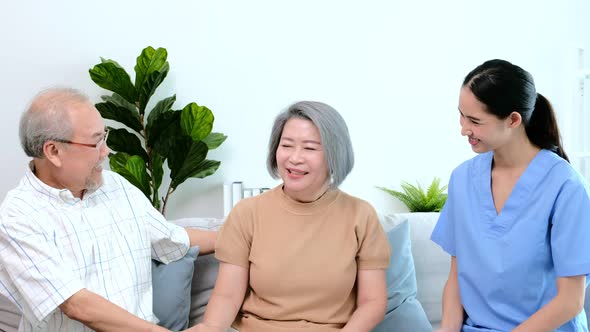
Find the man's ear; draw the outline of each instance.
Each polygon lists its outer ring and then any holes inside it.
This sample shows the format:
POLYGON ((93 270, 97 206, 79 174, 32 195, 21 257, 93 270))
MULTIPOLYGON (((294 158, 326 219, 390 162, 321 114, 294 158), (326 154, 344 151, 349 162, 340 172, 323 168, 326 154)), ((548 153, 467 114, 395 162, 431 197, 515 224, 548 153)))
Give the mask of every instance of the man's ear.
POLYGON ((48 141, 44 143, 43 148, 43 152, 46 159, 56 167, 61 167, 62 165, 62 155, 63 157, 62 151, 59 146, 55 142, 51 141, 48 141))
POLYGON ((507 120, 508 126, 511 128, 515 128, 519 126, 522 122, 522 116, 517 112, 513 112, 508 116, 507 120))

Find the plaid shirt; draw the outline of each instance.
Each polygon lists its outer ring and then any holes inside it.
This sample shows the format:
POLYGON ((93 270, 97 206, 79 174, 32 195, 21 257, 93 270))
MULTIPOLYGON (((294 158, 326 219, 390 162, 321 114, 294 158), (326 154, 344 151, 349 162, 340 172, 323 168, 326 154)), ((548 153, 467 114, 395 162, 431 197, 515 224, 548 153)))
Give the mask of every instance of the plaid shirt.
POLYGON ((104 184, 97 191, 85 193, 83 200, 75 198, 69 190, 52 188, 40 181, 29 168, 17 188, 9 192, 0 208, 0 293, 10 299, 24 313, 18 331, 92 331, 81 323, 70 319, 59 309, 59 305, 83 288, 98 294, 140 318, 154 322, 158 320, 152 313, 151 257, 166 263, 182 258, 190 246, 188 236, 184 229, 166 221, 160 213, 154 209, 142 192, 116 173, 103 171, 104 184))

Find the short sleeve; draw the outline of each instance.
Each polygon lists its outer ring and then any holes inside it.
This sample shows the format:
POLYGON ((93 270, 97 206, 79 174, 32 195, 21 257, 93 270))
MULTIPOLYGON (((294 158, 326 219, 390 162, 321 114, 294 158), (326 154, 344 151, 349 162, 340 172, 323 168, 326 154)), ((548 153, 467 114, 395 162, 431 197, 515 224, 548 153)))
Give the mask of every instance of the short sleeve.
POLYGON ((455 227, 455 218, 454 218, 456 206, 455 205, 454 181, 455 175, 453 174, 449 182, 449 187, 447 200, 440 214, 439 218, 431 235, 431 240, 437 244, 446 252, 452 256, 456 256, 455 227))
POLYGON ((366 270, 371 269, 387 269, 389 265, 391 252, 387 237, 380 223, 376 211, 370 206, 368 206, 369 211, 364 225, 357 227, 357 235, 359 246, 359 248, 356 259, 357 259, 358 269, 366 270))
POLYGON ((152 258, 166 264, 177 260, 185 256, 190 246, 190 241, 187 233, 185 229, 168 221, 155 209, 150 205, 148 208, 148 231, 150 235, 150 239, 152 246, 152 258))
POLYGON ((249 267, 249 258, 253 235, 253 224, 254 218, 246 205, 247 201, 245 200, 239 202, 231 211, 218 234, 215 247, 215 257, 220 261, 236 265, 247 268, 249 267))
POLYGON ((185 229, 172 223, 167 221, 163 218, 154 218, 152 215, 149 219, 148 224, 149 233, 151 238, 151 252, 152 258, 156 259, 161 262, 166 264, 170 262, 175 261, 183 257, 187 252, 190 246, 190 241, 187 233, 185 229))
MULTIPOLYGON (((34 317, 25 317, 30 321, 39 324, 65 301, 80 290, 84 288, 82 283, 74 273, 74 268, 61 258, 60 251, 52 240, 52 235, 31 227, 30 220, 20 217, 4 217, 0 224, 0 265, 4 267, 7 274, 26 304, 30 309, 34 317)), ((25 314, 30 311, 24 310, 25 314)))
POLYGON ((571 178, 565 182, 556 199, 552 213, 551 220, 551 241, 552 255, 557 276, 563 277, 590 274, 590 230, 590 191, 587 184, 578 178, 571 178))

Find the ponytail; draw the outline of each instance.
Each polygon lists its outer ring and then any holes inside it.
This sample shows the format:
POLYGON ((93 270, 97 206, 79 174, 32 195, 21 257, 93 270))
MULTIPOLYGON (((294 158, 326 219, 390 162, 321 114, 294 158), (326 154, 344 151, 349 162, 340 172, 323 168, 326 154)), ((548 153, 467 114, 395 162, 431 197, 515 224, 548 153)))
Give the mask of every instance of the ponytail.
POLYGON ((530 141, 535 145, 541 148, 551 150, 562 158, 569 162, 569 160, 563 148, 557 123, 553 109, 549 101, 541 94, 537 93, 537 96, 534 108, 529 122, 526 126, 526 133, 530 141))
POLYGON ((532 75, 520 67, 504 60, 494 59, 485 62, 474 69, 465 77, 463 86, 467 86, 478 100, 486 106, 488 112, 500 119, 505 119, 513 112, 518 112, 522 118, 528 138, 535 146, 552 151, 569 162, 568 158, 563 148, 554 112, 550 103, 545 97, 537 93, 532 75))

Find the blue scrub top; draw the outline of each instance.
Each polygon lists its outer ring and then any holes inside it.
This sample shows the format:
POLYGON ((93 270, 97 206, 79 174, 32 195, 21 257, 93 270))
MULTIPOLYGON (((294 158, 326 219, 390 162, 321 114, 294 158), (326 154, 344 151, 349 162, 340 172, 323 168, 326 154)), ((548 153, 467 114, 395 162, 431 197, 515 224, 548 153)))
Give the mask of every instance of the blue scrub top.
MULTIPOLYGON (((588 275, 590 271, 590 189, 581 176, 563 159, 548 150, 541 150, 520 177, 500 213, 496 213, 491 190, 491 171, 493 152, 481 154, 463 163, 453 171, 449 185, 449 195, 431 238, 435 242, 456 259, 461 300, 466 313, 466 318, 462 331, 510 331, 527 319, 557 295, 556 278, 565 276, 588 275)), ((585 313, 583 309, 580 314, 556 331, 588 331, 585 313)))

